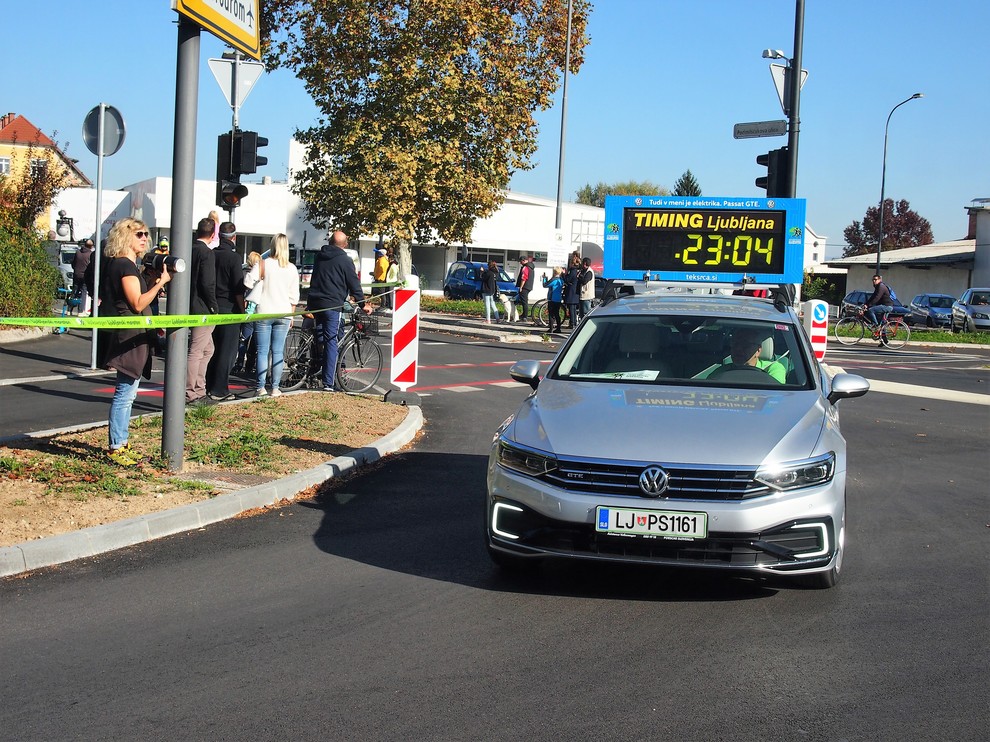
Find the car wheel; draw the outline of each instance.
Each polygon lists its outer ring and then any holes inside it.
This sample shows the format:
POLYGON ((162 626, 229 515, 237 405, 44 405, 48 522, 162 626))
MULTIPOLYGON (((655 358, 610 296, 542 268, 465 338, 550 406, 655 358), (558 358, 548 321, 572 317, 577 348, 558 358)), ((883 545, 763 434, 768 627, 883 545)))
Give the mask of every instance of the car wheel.
POLYGON ((967 332, 973 333, 977 332, 974 321, 971 318, 967 317, 964 321, 963 329, 967 332))
POLYGON ((481 301, 482 299, 482 294, 479 292, 475 292, 474 296, 474 300, 477 301, 481 301))
POLYGON ((449 287, 444 287, 443 292, 444 298, 448 300, 452 300, 453 296, 451 291, 449 287))
POLYGON ((926 326, 929 328, 934 328, 935 324, 934 320, 930 317, 928 317, 926 321, 926 326))
POLYGON ((956 325, 955 319, 954 315, 950 320, 950 329, 953 334, 956 334, 960 332, 956 325))

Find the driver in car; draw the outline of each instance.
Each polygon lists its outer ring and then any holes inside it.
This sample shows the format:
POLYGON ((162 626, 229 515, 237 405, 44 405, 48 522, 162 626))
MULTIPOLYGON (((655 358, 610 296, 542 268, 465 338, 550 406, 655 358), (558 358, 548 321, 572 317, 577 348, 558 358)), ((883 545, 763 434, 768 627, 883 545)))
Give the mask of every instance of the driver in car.
MULTIPOLYGON (((786 370, 782 363, 775 360, 760 360, 760 355, 762 343, 768 336, 756 328, 741 328, 734 331, 730 340, 730 356, 722 365, 722 369, 744 366, 756 367, 764 371, 780 384, 785 383, 786 375, 786 370)), ((720 369, 716 369, 712 376, 717 375, 720 369)))

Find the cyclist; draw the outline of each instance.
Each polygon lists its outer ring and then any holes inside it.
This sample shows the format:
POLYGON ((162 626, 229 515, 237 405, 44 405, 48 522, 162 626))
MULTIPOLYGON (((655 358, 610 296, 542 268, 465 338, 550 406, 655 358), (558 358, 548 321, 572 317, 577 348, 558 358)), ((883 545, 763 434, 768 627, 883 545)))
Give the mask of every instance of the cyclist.
POLYGON ((883 282, 881 274, 875 274, 872 279, 874 288, 873 294, 869 298, 864 306, 865 315, 871 320, 873 328, 878 326, 882 318, 881 315, 893 311, 893 303, 889 289, 883 282))
POLYGON ((345 251, 348 245, 348 236, 339 230, 333 233, 331 242, 323 246, 316 256, 307 301, 307 310, 315 310, 315 319, 323 345, 323 392, 334 392, 334 377, 338 354, 338 343, 344 331, 340 310, 351 296, 367 312, 371 311, 372 305, 364 300, 364 294, 352 260, 345 251))

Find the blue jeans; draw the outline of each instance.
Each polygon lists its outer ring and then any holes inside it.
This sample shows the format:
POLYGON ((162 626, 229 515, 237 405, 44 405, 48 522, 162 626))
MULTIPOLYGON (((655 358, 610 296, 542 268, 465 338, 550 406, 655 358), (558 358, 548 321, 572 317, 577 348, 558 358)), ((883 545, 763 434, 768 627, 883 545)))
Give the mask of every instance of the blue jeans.
POLYGON ((871 319, 874 325, 879 325, 881 319, 881 315, 893 311, 893 306, 887 305, 876 305, 869 308, 866 313, 871 319))
POLYGON ((273 390, 278 388, 283 369, 285 341, 291 324, 291 318, 254 321, 255 328, 254 332, 257 352, 256 367, 257 374, 256 389, 260 390, 265 388, 269 369, 271 370, 271 385, 273 390), (269 367, 269 354, 271 358, 271 363, 269 367))
POLYGON ((129 435, 129 424, 132 406, 139 387, 140 378, 134 378, 118 370, 116 376, 115 389, 110 408, 108 425, 109 433, 109 448, 114 449, 122 447, 127 443, 129 435))
POLYGON ((483 295, 483 297, 485 308, 486 321, 490 321, 492 313, 497 321, 500 321, 500 315, 496 304, 497 298, 493 295, 483 295))
POLYGON ((338 351, 339 341, 344 335, 344 325, 341 321, 341 312, 334 310, 327 310, 316 314, 316 322, 320 332, 320 336, 323 347, 323 385, 325 389, 332 389, 334 385, 335 370, 338 358, 338 351))
POLYGON ((590 299, 586 300, 582 299, 580 302, 579 316, 582 320, 591 310, 592 299, 591 301, 590 299))

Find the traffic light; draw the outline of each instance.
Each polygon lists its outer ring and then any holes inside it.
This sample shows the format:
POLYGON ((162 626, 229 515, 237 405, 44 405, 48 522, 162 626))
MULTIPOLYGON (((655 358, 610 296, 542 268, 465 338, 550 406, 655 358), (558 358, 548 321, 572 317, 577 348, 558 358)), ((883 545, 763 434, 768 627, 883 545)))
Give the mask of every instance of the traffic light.
POLYGON ((239 182, 239 174, 235 173, 232 164, 236 134, 232 137, 231 133, 226 133, 218 136, 216 188, 216 204, 228 210, 238 206, 240 202, 248 193, 248 188, 239 182))
POLYGON ((767 175, 759 177, 754 181, 759 188, 767 189, 767 197, 789 197, 790 159, 787 147, 783 147, 758 156, 756 160, 758 164, 767 168, 767 175))
POLYGON ((267 138, 259 136, 257 132, 247 131, 239 131, 234 133, 232 161, 232 170, 236 175, 257 173, 258 167, 267 165, 267 158, 258 154, 259 148, 267 146, 269 142, 267 138))

